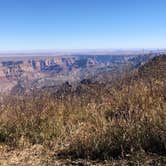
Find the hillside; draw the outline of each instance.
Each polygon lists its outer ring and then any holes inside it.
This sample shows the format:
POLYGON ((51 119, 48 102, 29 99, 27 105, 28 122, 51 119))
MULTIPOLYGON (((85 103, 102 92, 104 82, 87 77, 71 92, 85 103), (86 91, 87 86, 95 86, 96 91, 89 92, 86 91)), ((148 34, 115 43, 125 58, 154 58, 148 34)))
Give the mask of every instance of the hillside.
POLYGON ((160 55, 162 56, 158 56, 154 58, 147 63, 141 66, 138 71, 140 77, 144 78, 145 79, 151 77, 155 79, 166 80, 166 55, 160 55))
POLYGON ((1 95, 0 102, 0 142, 1 146, 0 151, 0 164, 3 163, 19 165, 26 165, 26 163, 37 165, 130 165, 166 165, 166 100, 165 65, 166 55, 161 55, 142 63, 137 67, 133 67, 123 73, 121 72, 117 77, 112 76, 112 73, 107 71, 102 71, 103 75, 106 72, 106 75, 102 77, 105 81, 99 81, 93 77, 81 80, 77 85, 71 85, 70 82, 66 82, 57 89, 59 90, 54 90, 54 86, 47 87, 38 90, 33 93, 21 95, 1 95))

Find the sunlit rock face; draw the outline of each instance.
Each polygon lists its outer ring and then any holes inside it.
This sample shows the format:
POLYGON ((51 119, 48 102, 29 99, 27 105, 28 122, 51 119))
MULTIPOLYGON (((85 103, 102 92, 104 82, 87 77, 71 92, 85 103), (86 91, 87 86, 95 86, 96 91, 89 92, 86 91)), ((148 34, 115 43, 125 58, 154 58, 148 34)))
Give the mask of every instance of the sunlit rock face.
POLYGON ((145 55, 147 56, 139 55, 140 56, 132 55, 77 55, 72 55, 68 56, 32 56, 12 58, 0 58, 0 91, 5 90, 10 90, 17 85, 17 90, 19 86, 24 87, 25 90, 28 87, 32 89, 34 88, 40 88, 50 86, 55 86, 63 84, 67 81, 71 83, 75 83, 80 81, 86 78, 95 77, 99 77, 100 73, 107 72, 114 72, 118 70, 123 70, 123 68, 129 66, 136 67, 140 65, 155 55, 145 55))

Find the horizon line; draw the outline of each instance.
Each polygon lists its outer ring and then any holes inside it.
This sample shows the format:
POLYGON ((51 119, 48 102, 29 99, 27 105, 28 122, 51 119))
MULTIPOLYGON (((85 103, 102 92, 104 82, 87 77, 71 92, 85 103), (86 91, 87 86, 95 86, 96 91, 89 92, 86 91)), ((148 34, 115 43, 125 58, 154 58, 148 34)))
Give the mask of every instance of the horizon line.
POLYGON ((154 51, 152 50, 159 51, 166 51, 166 48, 91 48, 75 49, 67 49, 63 48, 65 49, 28 49, 22 50, 24 49, 16 50, 0 50, 0 54, 6 54, 10 53, 14 54, 19 53, 50 53, 63 52, 61 53, 66 52, 64 53, 69 52, 74 53, 78 51, 78 52, 82 51, 80 52, 95 51, 154 51))

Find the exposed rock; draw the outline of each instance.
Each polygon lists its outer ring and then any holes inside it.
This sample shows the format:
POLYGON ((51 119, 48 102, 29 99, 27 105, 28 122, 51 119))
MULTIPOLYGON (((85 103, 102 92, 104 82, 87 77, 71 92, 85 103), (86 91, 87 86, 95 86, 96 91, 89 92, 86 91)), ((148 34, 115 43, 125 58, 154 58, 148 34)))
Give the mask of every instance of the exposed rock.
POLYGON ((52 87, 62 84, 68 81, 71 83, 75 83, 83 80, 82 83, 91 78, 96 78, 100 79, 100 75, 105 72, 114 73, 120 70, 122 70, 126 67, 130 65, 132 67, 137 67, 155 55, 142 55, 137 56, 131 55, 127 56, 113 55, 70 55, 72 56, 40 57, 33 57, 7 58, 0 58, 0 91, 9 90, 13 88, 13 92, 22 92, 24 87, 25 89, 30 88, 30 89, 37 88, 47 88, 47 86, 52 87))

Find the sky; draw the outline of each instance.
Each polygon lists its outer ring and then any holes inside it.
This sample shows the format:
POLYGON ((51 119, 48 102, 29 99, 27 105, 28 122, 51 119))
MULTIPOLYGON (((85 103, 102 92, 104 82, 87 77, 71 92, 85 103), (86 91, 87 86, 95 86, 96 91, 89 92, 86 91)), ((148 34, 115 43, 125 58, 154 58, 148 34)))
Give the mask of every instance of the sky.
POLYGON ((19 50, 44 50, 67 49, 117 49, 121 48, 125 49, 142 48, 166 48, 166 0, 0 0, 0 51, 19 50))

